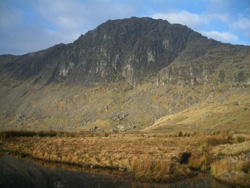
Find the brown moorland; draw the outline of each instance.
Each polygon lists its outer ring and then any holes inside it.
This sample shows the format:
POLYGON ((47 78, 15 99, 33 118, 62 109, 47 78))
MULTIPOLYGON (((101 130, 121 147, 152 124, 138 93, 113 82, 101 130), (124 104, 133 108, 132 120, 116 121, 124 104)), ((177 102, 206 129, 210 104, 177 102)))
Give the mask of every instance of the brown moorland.
POLYGON ((90 135, 88 136, 66 137, 41 137, 37 136, 33 137, 10 137, 5 144, 18 153, 31 156, 37 159, 56 162, 90 166, 90 167, 113 168, 127 171, 133 173, 135 177, 143 180, 162 181, 172 181, 181 178, 190 176, 194 174, 186 165, 180 163, 182 155, 187 152, 190 153, 196 151, 199 145, 195 138, 173 137, 168 137, 165 135, 128 134, 90 135))
POLYGON ((250 185, 249 176, 250 138, 248 134, 234 135, 224 133, 219 135, 191 134, 180 133, 175 135, 156 133, 133 133, 128 134, 87 132, 79 133, 47 132, 37 133, 32 137, 30 132, 25 135, 24 133, 6 132, 1 134, 2 141, 4 147, 15 153, 28 156, 45 161, 86 166, 93 168, 105 168, 118 169, 127 173, 139 180, 146 181, 167 182, 190 177, 196 175, 198 171, 208 171, 211 167, 211 174, 218 179, 227 182, 238 185, 246 186, 250 185), (238 137, 245 137, 244 142, 239 142, 238 137), (236 162, 238 164, 235 168, 231 165, 236 162))

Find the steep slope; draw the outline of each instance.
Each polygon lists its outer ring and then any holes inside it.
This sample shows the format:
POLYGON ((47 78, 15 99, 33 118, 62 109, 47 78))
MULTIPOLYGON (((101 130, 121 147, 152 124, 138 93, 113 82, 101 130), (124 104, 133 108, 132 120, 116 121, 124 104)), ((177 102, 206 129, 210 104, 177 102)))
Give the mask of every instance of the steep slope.
POLYGON ((229 91, 223 94, 217 94, 217 96, 213 98, 208 99, 200 103, 195 105, 175 114, 164 116, 157 120, 155 122, 152 126, 144 129, 143 131, 150 132, 160 132, 164 131, 169 132, 185 131, 183 132, 204 131, 245 131, 245 132, 249 131, 250 121, 250 89, 241 89, 239 88, 234 90, 229 91))
POLYGON ((250 47, 225 44, 206 38, 185 26, 177 24, 171 24, 163 20, 155 20, 151 18, 133 18, 127 19, 108 21, 102 24, 95 29, 81 36, 74 42, 68 45, 60 44, 45 50, 20 56, 0 55, 0 130, 7 129, 37 129, 84 130, 95 129, 108 131, 113 130, 119 130, 138 129, 149 126, 162 116, 177 113, 195 104, 200 103, 209 98, 214 98, 217 94, 222 95, 232 90, 241 89, 245 91, 250 84, 250 47))
POLYGON ((140 81, 145 78, 155 74, 164 67, 168 66, 186 47, 191 42, 195 43, 204 40, 210 42, 208 48, 213 47, 218 42, 206 39, 199 34, 184 26, 176 24, 170 24, 166 21, 160 20, 156 20, 149 18, 131 18, 129 19, 109 21, 99 26, 94 30, 88 32, 84 35, 80 36, 74 43, 67 45, 57 45, 49 49, 21 56, 14 57, 8 56, 6 58, 2 55, 1 60, 2 67, 18 79, 22 78, 25 79, 35 77, 36 84, 41 79, 48 82, 55 81, 64 81, 69 84, 84 83, 98 83, 108 81, 125 80, 132 84, 140 81))
POLYGON ((236 84, 243 83, 250 84, 250 46, 236 46, 228 44, 219 44, 211 48, 211 43, 202 41, 204 42, 195 45, 189 44, 183 52, 173 61, 171 65, 161 70, 161 72, 158 77, 159 84, 169 83, 174 84, 178 83, 186 85, 187 84, 192 85, 190 86, 197 85, 210 84, 217 85, 221 83, 232 83, 236 84))

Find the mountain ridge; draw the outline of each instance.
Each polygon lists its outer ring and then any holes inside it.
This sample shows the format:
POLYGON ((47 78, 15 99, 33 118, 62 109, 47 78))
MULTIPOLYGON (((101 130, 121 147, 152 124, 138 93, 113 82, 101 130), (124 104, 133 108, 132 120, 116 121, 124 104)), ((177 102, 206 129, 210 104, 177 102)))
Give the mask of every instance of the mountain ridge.
POLYGON ((139 129, 150 126, 158 119, 167 115, 180 112, 209 98, 229 93, 237 88, 246 89, 250 86, 250 47, 237 45, 226 44, 207 38, 185 26, 178 24, 171 24, 167 21, 148 18, 133 18, 108 21, 81 36, 71 44, 59 44, 44 50, 19 56, 4 55, 0 56, 0 101, 1 105, 0 122, 0 129, 16 129, 27 128, 31 129, 88 130, 96 126, 105 131, 139 129))
MULTIPOLYGON (((40 51, 16 57, 25 67, 17 67, 22 70, 14 71, 13 75, 24 75, 24 77, 29 77, 38 74, 42 68, 49 64, 51 65, 56 64, 60 61, 65 61, 58 65, 60 70, 56 70, 57 80, 64 80, 71 72, 74 65, 80 69, 80 73, 76 71, 74 73, 81 77, 82 73, 88 74, 88 77, 80 78, 82 82, 89 79, 87 82, 96 81, 96 77, 104 78, 108 80, 116 79, 116 77, 121 77, 131 83, 133 82, 133 77, 138 77, 135 81, 140 80, 142 73, 131 73, 142 70, 143 66, 147 66, 144 62, 149 63, 148 69, 153 70, 154 68, 159 69, 170 64, 180 51, 184 49, 189 36, 193 31, 180 25, 173 25, 166 21, 160 20, 154 20, 151 18, 133 18, 129 19, 108 21, 102 24, 95 29, 88 32, 84 35, 82 35, 75 41, 67 45, 56 45, 50 48, 40 51), (185 29, 185 32, 180 31, 181 35, 176 35, 172 33, 183 29, 185 29), (160 62, 158 66, 153 65, 149 61, 153 61, 160 62), (164 49, 169 45, 168 54, 164 55, 164 49), (186 40, 178 40, 172 39, 174 35, 177 39, 182 37, 186 40), (111 66, 103 70, 94 70, 94 68, 102 69, 106 66, 111 66), (162 41, 167 33, 169 40, 162 41), (107 78, 109 74, 114 74, 113 78, 107 78), (93 75, 94 71, 100 72, 102 73, 93 75), (55 58, 53 61, 49 62, 50 58, 55 58), (164 58, 164 62, 158 59, 160 58, 164 58), (133 70, 132 63, 135 67, 135 71, 133 70), (94 64, 96 60, 100 64, 94 64), (86 63, 85 66, 78 65, 86 63), (140 54, 147 54, 147 57, 140 54), (172 44, 168 44, 172 40, 173 40, 172 44), (130 61, 131 56, 133 62, 129 62, 130 61), (164 47, 159 43, 163 43, 164 47), (142 49, 145 47, 150 49, 142 49), (25 64, 21 62, 25 60, 25 64), (156 47, 155 51, 152 50, 156 47)), ((73 82, 77 83, 76 78, 70 78, 72 83, 73 82)), ((7 70, 12 72, 12 66, 7 70)), ((55 65, 54 69, 58 68, 55 65)), ((53 73, 50 74, 53 78, 53 73)), ((97 82, 101 80, 98 78, 97 82)))
MULTIPOLYGON (((84 35, 81 35, 75 42, 68 44, 59 44, 44 50, 19 56, 7 56, 13 63, 6 63, 2 68, 19 78, 29 78, 33 76, 39 75, 40 71, 47 72, 40 76, 47 78, 46 83, 53 81, 60 82, 65 81, 69 84, 92 83, 105 81, 107 82, 119 80, 125 80, 131 84, 139 82, 144 79, 144 75, 148 75, 152 72, 157 73, 162 69, 173 63, 179 57, 179 63, 189 63, 217 47, 230 47, 250 50, 250 47, 236 46, 221 43, 211 39, 208 39, 186 27, 179 24, 172 24, 163 20, 155 20, 151 18, 133 18, 109 21, 102 24, 95 29, 88 32, 84 35)), ((5 59, 2 55, 0 59, 5 59)), ((35 82, 38 82, 38 77, 35 82)))

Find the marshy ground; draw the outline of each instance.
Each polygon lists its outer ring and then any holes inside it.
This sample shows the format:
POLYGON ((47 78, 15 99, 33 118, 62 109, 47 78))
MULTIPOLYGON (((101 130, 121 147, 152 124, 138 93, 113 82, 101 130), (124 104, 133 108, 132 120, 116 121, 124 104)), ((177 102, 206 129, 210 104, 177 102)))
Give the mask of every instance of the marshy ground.
POLYGON ((2 141, 1 150, 5 152, 7 151, 25 156, 29 156, 33 158, 52 162, 72 164, 94 168, 106 168, 117 169, 132 177, 142 181, 168 182, 182 179, 197 175, 201 171, 211 173, 215 178, 228 183, 245 187, 250 185, 250 134, 236 134, 222 133, 214 135, 202 134, 203 133, 188 134, 178 133, 180 134, 144 133, 132 133, 128 134, 83 132, 82 133, 44 132, 37 133, 33 132, 18 132, 12 131, 2 133, 1 134, 2 141))

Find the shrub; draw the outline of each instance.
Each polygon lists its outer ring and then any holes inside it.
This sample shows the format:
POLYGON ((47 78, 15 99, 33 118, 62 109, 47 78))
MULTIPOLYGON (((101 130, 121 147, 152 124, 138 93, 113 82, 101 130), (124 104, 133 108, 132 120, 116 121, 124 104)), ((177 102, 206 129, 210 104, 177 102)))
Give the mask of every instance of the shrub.
MULTIPOLYGON (((56 136, 59 137, 74 137, 78 135, 77 133, 70 132, 66 132, 60 131, 61 132, 56 132, 56 136)), ((81 134, 79 134, 79 135, 80 135, 81 134)))
POLYGON ((8 131, 2 132, 0 134, 0 138, 3 139, 9 138, 12 137, 31 137, 35 136, 46 137, 54 137, 59 134, 59 135, 62 133, 58 133, 55 131, 42 131, 38 132, 32 131, 18 131, 10 130, 12 131, 8 131))
POLYGON ((179 137, 182 137, 183 135, 182 131, 181 130, 178 134, 179 137))
POLYGON ((211 133, 214 135, 218 135, 222 132, 219 131, 216 131, 216 132, 211 133))
POLYGON ((5 138, 14 137, 31 137, 36 135, 36 133, 32 131, 16 131, 12 130, 10 131, 6 131, 1 133, 1 137, 5 138))
POLYGON ((207 137, 203 140, 202 144, 205 144, 207 146, 214 146, 224 144, 231 143, 230 139, 229 141, 228 138, 226 136, 220 135, 218 136, 213 136, 207 137))
POLYGON ((56 136, 56 132, 54 131, 47 131, 49 132, 45 131, 40 131, 38 134, 38 136, 43 137, 55 137, 56 136))
POLYGON ((232 135, 229 135, 227 139, 229 141, 233 141, 234 140, 232 135))
POLYGON ((1 132, 0 135, 0 140, 4 141, 6 138, 6 136, 4 132, 1 132))
POLYGON ((237 142, 240 143, 244 142, 246 140, 245 137, 242 136, 238 136, 237 138, 237 142))
POLYGON ((190 133, 185 133, 184 136, 186 137, 190 137, 191 136, 190 133))
POLYGON ((250 161, 243 163, 242 168, 241 166, 241 171, 244 171, 242 172, 250 174, 250 161))
POLYGON ((104 137, 109 137, 110 134, 106 132, 104 133, 104 137))

